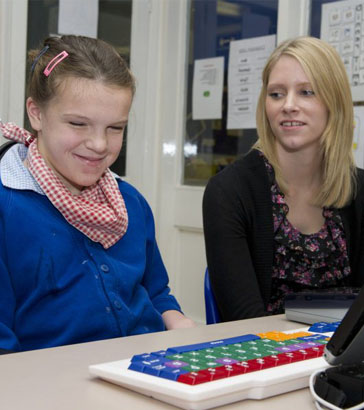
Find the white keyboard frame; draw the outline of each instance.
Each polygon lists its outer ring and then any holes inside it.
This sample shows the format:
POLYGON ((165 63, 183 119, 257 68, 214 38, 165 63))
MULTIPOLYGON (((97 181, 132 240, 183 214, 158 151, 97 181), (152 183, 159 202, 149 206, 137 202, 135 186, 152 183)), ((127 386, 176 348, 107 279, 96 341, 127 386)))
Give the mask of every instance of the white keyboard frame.
MULTIPOLYGON (((323 357, 319 357, 248 373, 191 386, 183 383, 146 374, 128 369, 130 363, 130 359, 116 361, 88 366, 90 374, 126 388, 184 409, 199 410, 204 410, 247 399, 262 399, 291 391, 308 387, 310 375, 317 370, 324 369, 330 366, 323 357)), ((298 329, 283 333, 290 333, 305 330, 306 329, 298 329)), ((330 337, 332 333, 326 333, 330 337)))

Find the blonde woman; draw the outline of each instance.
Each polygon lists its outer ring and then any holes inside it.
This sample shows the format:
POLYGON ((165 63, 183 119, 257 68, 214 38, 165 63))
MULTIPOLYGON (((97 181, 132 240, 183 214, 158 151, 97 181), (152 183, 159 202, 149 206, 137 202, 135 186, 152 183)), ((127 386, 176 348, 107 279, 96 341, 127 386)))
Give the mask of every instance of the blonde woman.
POLYGON ((208 266, 213 289, 223 321, 283 313, 285 294, 306 289, 362 285, 364 277, 364 266, 360 259, 364 253, 364 172, 355 167, 352 152, 353 128, 353 107, 350 88, 344 65, 335 49, 317 38, 300 37, 280 44, 269 58, 262 75, 263 82, 257 109, 257 123, 258 141, 249 153, 211 179, 206 188, 203 204, 204 228, 208 266))

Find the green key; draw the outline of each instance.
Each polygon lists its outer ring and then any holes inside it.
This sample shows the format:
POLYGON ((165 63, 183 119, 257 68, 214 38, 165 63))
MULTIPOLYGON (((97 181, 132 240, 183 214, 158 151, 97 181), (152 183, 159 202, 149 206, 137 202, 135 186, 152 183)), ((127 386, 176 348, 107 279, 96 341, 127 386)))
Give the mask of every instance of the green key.
MULTIPOLYGON (((221 364, 214 361, 205 361, 207 362, 203 362, 204 367, 207 368, 211 368, 220 367, 221 365, 221 364)), ((202 363, 201 364, 202 366, 202 363)))
POLYGON ((174 354, 176 355, 172 355, 166 356, 166 358, 171 360, 172 361, 176 360, 178 361, 183 359, 183 355, 179 354, 174 354))
POLYGON ((294 339, 289 339, 282 342, 286 345, 298 344, 302 343, 302 340, 294 339))
POLYGON ((250 341, 246 342, 246 345, 249 346, 254 346, 258 345, 258 342, 260 341, 251 340, 253 341, 250 341))
POLYGON ((201 351, 192 351, 184 353, 184 356, 189 357, 200 357, 204 356, 204 355, 203 351, 199 350, 201 351))
POLYGON ((244 354, 248 352, 248 350, 246 349, 236 349, 234 353, 239 354, 244 354))
POLYGON ((208 359, 214 360, 218 358, 219 356, 215 354, 209 354, 205 355, 205 358, 208 359))
POLYGON ((206 368, 206 367, 203 366, 205 365, 188 365, 190 366, 185 366, 181 368, 190 372, 197 372, 206 368))
POLYGON ((236 344, 228 345, 234 348, 239 348, 239 349, 243 347, 244 345, 244 343, 234 343, 236 344))
POLYGON ((251 359, 254 357, 250 354, 248 354, 244 355, 234 356, 234 360, 235 359, 239 361, 246 361, 251 359))
POLYGON ((197 358, 189 357, 191 358, 186 358, 186 361, 188 361, 188 363, 193 364, 198 364, 202 362, 204 360, 202 360, 198 358, 197 358))
POLYGON ((253 359, 254 358, 259 358, 267 356, 263 353, 258 351, 256 352, 252 352, 253 359))
POLYGON ((214 349, 214 354, 219 354, 223 352, 232 352, 236 349, 231 345, 227 345, 227 346, 218 347, 214 349))
POLYGON ((327 343, 327 341, 322 339, 318 339, 320 340, 315 340, 315 343, 322 344, 322 345, 326 345, 327 343))

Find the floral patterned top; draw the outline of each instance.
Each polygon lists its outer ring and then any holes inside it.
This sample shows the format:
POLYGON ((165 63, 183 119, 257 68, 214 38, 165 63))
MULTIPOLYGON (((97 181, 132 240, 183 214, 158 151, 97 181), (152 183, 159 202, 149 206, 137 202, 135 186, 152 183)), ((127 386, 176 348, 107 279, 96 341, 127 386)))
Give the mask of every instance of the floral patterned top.
POLYGON ((285 201, 284 195, 280 190, 275 180, 273 168, 262 153, 272 183, 271 188, 273 208, 274 236, 274 254, 271 297, 266 310, 271 314, 284 313, 284 299, 286 294, 301 291, 305 289, 336 287, 342 285, 344 278, 350 274, 350 268, 345 235, 343 224, 338 210, 334 208, 323 208, 324 224, 318 232, 306 235, 297 230, 288 220, 287 215, 289 208, 285 201))

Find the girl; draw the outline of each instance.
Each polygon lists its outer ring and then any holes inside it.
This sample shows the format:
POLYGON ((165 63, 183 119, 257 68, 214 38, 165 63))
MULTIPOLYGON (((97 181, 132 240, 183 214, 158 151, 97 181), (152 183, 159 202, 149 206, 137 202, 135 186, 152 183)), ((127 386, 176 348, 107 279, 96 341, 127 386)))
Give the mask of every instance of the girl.
POLYGON ((309 288, 321 288, 343 286, 361 286, 364 281, 364 172, 355 168, 352 152, 353 128, 353 107, 350 88, 344 65, 333 47, 316 38, 302 37, 283 42, 271 55, 263 71, 263 82, 257 109, 257 123, 258 141, 247 155, 211 179, 206 188, 203 205, 207 259, 212 285, 223 321, 283 313, 285 294, 309 288))
POLYGON ((0 165, 0 230, 0 347, 6 351, 20 351, 177 328, 193 326, 193 322, 184 317, 176 300, 170 293, 167 275, 155 239, 153 216, 145 199, 130 185, 111 173, 109 168, 119 155, 134 91, 134 79, 125 62, 112 47, 100 40, 74 36, 46 38, 43 49, 30 52, 32 63, 26 108, 35 136, 11 124, 1 124, 3 136, 23 142, 12 147, 4 156, 0 165))

